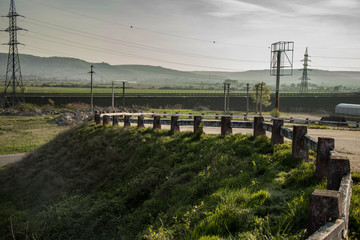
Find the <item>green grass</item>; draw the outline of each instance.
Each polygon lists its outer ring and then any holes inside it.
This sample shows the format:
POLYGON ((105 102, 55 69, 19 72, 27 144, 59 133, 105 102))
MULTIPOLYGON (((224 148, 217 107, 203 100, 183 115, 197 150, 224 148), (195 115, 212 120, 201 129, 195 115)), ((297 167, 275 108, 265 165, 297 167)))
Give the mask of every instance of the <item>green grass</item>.
POLYGON ((307 223, 308 197, 315 188, 324 188, 326 183, 318 183, 314 174, 314 165, 291 157, 291 147, 288 143, 274 148, 268 138, 239 134, 223 137, 216 135, 195 134, 187 132, 172 135, 169 131, 155 131, 151 129, 143 129, 112 127, 105 127, 90 124, 79 126, 63 133, 31 154, 23 161, 0 169, 0 239, 11 239, 11 232, 19 239, 213 239, 300 239, 305 237, 305 230, 307 223))
POLYGON ((25 153, 30 152, 34 150, 52 139, 59 133, 69 128, 66 127, 60 127, 53 123, 54 116, 36 117, 12 116, 0 116, 0 155, 14 154, 19 153, 25 153))
POLYGON ((360 173, 354 172, 352 175, 353 183, 351 203, 350 209, 349 226, 349 239, 360 239, 360 173))

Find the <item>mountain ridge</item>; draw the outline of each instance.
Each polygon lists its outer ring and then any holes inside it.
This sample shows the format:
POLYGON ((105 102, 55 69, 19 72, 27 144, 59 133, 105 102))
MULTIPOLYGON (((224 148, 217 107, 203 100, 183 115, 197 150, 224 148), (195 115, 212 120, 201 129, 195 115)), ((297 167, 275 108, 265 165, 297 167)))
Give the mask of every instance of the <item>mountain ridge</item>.
MULTIPOLYGON (((110 82, 116 80, 127 80, 147 84, 164 84, 168 85, 177 84, 220 84, 227 79, 236 80, 240 83, 248 83, 252 84, 263 81, 269 85, 275 85, 275 77, 270 76, 269 70, 265 69, 261 70, 252 70, 241 72, 207 71, 183 71, 166 68, 161 66, 143 65, 134 65, 130 64, 122 65, 111 65, 105 62, 99 63, 91 63, 80 59, 68 57, 40 57, 32 55, 20 54, 20 59, 22 71, 22 76, 24 81, 37 79, 38 80, 71 81, 88 81, 90 66, 94 64, 96 74, 94 79, 98 82, 110 82)), ((322 86, 336 86, 340 85, 352 88, 358 88, 360 85, 360 71, 332 71, 313 69, 309 72, 310 84, 316 84, 322 86)), ((294 69, 293 76, 287 76, 281 77, 281 84, 291 85, 300 83, 300 79, 302 75, 301 69, 294 69)), ((0 71, 0 78, 5 78, 7 59, 7 53, 0 53, 0 66, 4 66, 0 71)))

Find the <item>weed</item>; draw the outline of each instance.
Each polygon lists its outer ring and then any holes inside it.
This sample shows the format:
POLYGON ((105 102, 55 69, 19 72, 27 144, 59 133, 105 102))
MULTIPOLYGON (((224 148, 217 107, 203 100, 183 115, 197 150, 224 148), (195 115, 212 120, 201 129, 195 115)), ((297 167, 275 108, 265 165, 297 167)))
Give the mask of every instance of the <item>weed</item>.
POLYGON ((352 173, 352 176, 354 183, 352 190, 352 194, 350 210, 349 223, 349 239, 360 239, 360 180, 360 174, 358 173, 352 173))

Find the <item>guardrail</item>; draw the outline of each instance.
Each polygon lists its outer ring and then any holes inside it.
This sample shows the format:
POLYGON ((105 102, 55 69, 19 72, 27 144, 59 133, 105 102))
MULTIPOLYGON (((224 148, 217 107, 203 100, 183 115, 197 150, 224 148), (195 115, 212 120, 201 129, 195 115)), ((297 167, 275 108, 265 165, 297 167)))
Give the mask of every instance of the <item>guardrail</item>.
POLYGON ((345 157, 339 156, 334 150, 335 139, 331 138, 323 138, 319 137, 317 141, 308 135, 306 126, 293 126, 292 130, 283 126, 284 124, 284 119, 271 119, 273 124, 265 123, 265 118, 261 116, 254 116, 252 121, 248 121, 248 116, 210 115, 195 116, 191 114, 126 113, 101 113, 95 112, 94 120, 96 124, 101 124, 101 120, 104 126, 108 125, 112 122, 114 126, 123 121, 125 127, 135 124, 140 128, 145 127, 145 124, 152 124, 154 129, 161 129, 161 125, 170 125, 171 132, 180 132, 180 126, 193 126, 194 133, 199 133, 201 124, 206 127, 221 127, 221 135, 231 135, 233 128, 242 128, 253 129, 253 136, 266 135, 266 131, 271 132, 271 144, 284 144, 284 138, 292 140, 292 156, 308 160, 310 149, 317 153, 315 173, 319 181, 327 179, 327 190, 315 190, 310 197, 309 204, 308 225, 307 232, 308 230, 309 240, 342 239, 347 239, 348 235, 348 227, 350 202, 352 193, 352 180, 350 170, 350 161, 345 157), (245 121, 234 121, 233 118, 239 118, 244 117, 245 121), (180 116, 193 118, 193 120, 179 119, 180 116), (204 120, 203 117, 215 117, 215 120, 204 120), (161 119, 161 116, 170 117, 170 119, 161 119), (151 119, 144 119, 146 115, 151 116, 151 119), (130 118, 137 115, 137 119, 130 118), (221 120, 217 120, 220 116, 221 120))

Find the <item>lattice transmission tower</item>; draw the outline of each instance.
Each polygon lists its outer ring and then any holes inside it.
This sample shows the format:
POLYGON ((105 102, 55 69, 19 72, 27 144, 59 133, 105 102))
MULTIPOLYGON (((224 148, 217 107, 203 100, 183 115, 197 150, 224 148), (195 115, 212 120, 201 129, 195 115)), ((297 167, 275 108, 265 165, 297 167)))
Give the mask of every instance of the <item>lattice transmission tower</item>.
POLYGON ((6 44, 9 45, 9 49, 7 65, 5 85, 4 91, 3 104, 6 107, 13 107, 19 103, 24 101, 24 90, 23 86, 21 73, 20 62, 18 52, 18 45, 20 44, 17 39, 17 31, 21 30, 25 30, 17 26, 17 18, 24 16, 19 15, 16 11, 14 0, 10 0, 10 6, 8 15, 2 17, 7 17, 9 20, 9 27, 2 31, 9 32, 9 42, 6 44))
POLYGON ((308 53, 308 49, 307 47, 304 55, 304 59, 300 61, 304 61, 303 66, 302 72, 303 70, 302 77, 299 79, 301 80, 300 85, 300 92, 305 93, 309 92, 308 91, 308 81, 311 80, 308 76, 308 71, 311 71, 308 68, 308 62, 310 61, 311 63, 311 60, 309 60, 309 56, 308 53))

